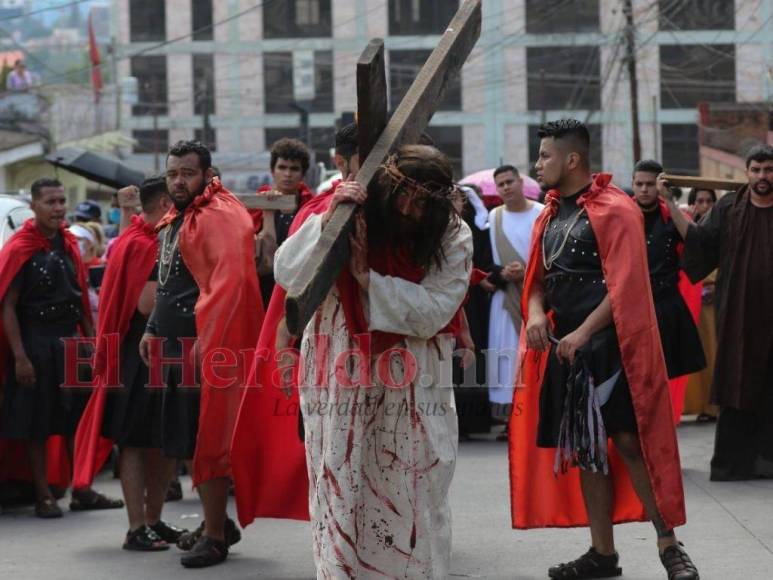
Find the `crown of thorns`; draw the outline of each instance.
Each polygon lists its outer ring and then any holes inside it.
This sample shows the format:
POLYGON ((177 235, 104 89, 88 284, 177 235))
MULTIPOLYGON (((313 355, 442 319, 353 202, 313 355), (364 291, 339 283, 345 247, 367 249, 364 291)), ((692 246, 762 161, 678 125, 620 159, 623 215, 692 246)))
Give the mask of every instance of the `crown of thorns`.
POLYGON ((413 199, 416 195, 446 198, 450 197, 456 189, 455 185, 450 185, 443 184, 433 181, 424 181, 420 182, 412 178, 405 175, 399 168, 397 164, 397 155, 394 154, 389 156, 382 166, 385 173, 388 177, 394 189, 401 187, 407 190, 413 199))

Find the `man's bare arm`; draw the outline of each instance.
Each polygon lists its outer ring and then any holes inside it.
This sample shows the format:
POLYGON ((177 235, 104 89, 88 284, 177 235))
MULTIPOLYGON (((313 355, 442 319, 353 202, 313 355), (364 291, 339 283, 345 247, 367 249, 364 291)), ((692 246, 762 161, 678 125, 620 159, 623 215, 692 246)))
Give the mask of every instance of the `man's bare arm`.
POLYGON ((11 285, 3 301, 3 326, 9 344, 15 359, 27 358, 26 352, 23 345, 21 338, 20 326, 16 312, 16 308, 19 298, 19 289, 11 285))
POLYGON ((676 204, 671 190, 666 179, 664 179, 665 174, 660 174, 657 179, 657 184, 658 192, 665 201, 671 214, 671 218, 679 233, 682 239, 686 239, 689 226, 689 221, 676 204))

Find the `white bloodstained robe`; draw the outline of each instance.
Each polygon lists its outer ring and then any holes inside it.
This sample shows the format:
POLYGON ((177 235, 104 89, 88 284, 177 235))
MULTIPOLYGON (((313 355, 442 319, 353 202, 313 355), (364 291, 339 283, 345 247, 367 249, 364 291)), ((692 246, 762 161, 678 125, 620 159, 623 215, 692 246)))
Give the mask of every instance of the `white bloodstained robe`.
MULTIPOLYGON (((491 403, 506 405, 512 403, 515 378, 518 363, 517 356, 520 328, 516 328, 511 316, 505 308, 505 290, 497 290, 493 295, 490 308, 488 352, 486 357, 487 365, 487 381, 489 389, 489 399, 491 403)), ((511 245, 524 260, 528 261, 531 236, 533 225, 544 206, 531 200, 529 209, 521 212, 510 212, 503 206, 492 211, 489 216, 489 230, 494 264, 504 266, 498 252, 497 241, 497 224, 495 224, 495 211, 502 211, 501 221, 503 233, 511 245)))
MULTIPOLYGON (((448 229, 442 242, 446 260, 441 268, 430 268, 420 284, 370 271, 369 291, 361 293, 370 331, 383 331, 407 336, 395 346, 405 348, 416 361, 416 379, 404 388, 384 387, 384 369, 379 376, 376 354, 370 359, 371 386, 346 386, 337 380, 335 361, 356 345, 348 331, 337 287, 333 288, 308 325, 301 340, 300 396, 305 427, 305 446, 310 486, 309 501, 317 578, 412 578, 447 579, 451 552, 451 516, 447 497, 457 455, 457 418, 454 404, 450 363, 455 340, 449 335, 435 336, 451 321, 467 293, 472 259, 472 241, 469 227, 462 222, 448 229), (320 357, 322 348, 327 348, 328 357, 320 357)), ((275 260, 276 281, 287 289, 321 236, 321 216, 315 214, 279 248, 275 260)), ((388 366, 397 385, 403 382, 409 357, 388 359, 388 366)), ((356 367, 358 363, 340 365, 338 369, 356 367)))

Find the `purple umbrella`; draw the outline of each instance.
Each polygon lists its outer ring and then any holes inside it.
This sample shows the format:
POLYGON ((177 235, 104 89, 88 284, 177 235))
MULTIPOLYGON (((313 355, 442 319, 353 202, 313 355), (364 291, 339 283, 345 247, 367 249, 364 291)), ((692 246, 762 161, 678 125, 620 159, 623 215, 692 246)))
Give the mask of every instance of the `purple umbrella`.
MULTIPOLYGON (((484 198, 489 196, 499 198, 493 176, 494 169, 488 169, 479 171, 464 178, 460 183, 463 184, 473 184, 479 186, 483 192, 484 198)), ((541 189, 537 181, 526 175, 521 175, 523 182, 523 192, 526 197, 533 200, 539 200, 541 189)))

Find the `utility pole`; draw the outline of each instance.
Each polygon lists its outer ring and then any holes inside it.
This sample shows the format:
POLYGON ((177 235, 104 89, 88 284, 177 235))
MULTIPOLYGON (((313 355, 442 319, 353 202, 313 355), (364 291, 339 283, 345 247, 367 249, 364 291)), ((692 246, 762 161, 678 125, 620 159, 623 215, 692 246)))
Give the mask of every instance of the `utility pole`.
POLYGON ((111 37, 109 48, 109 50, 111 61, 111 74, 115 92, 115 111, 116 119, 115 126, 116 130, 120 130, 122 122, 122 86, 118 78, 117 51, 117 45, 115 37, 111 37))
POLYGON ((539 70, 539 96, 540 116, 541 124, 544 124, 546 121, 546 95, 545 78, 546 76, 544 67, 539 70))
POLYGON ((159 113, 158 108, 158 94, 157 85, 154 79, 150 86, 152 97, 152 102, 151 106, 153 118, 153 138, 152 138, 154 162, 154 170, 157 175, 160 169, 159 141, 158 134, 159 125, 158 120, 159 113))
POLYGON ((208 79, 206 78, 202 81, 203 117, 203 136, 204 144, 211 150, 213 145, 211 137, 210 112, 210 97, 208 89, 208 79))
POLYGON ((631 119, 633 139, 633 151, 634 163, 641 159, 641 142, 638 109, 638 83, 636 67, 636 58, 635 35, 632 0, 622 0, 623 4, 623 10, 626 20, 625 39, 626 37, 626 61, 628 69, 630 98, 631 104, 631 119))

